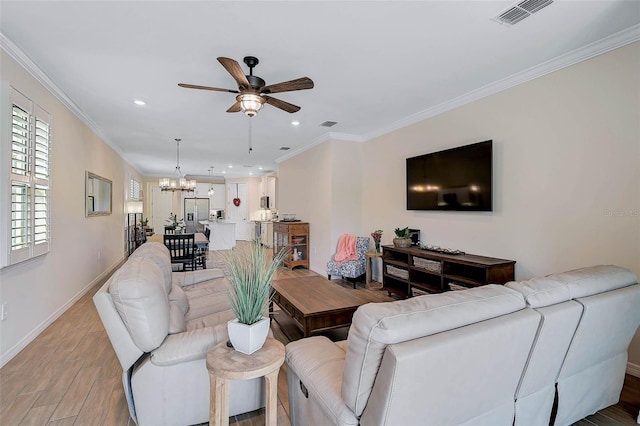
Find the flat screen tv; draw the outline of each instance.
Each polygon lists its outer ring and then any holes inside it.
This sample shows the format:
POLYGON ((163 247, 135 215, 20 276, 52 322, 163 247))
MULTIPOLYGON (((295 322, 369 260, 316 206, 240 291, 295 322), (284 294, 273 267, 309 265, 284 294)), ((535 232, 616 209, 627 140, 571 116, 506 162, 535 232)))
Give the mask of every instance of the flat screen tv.
POLYGON ((492 211, 492 140, 486 141, 423 155, 406 159, 406 172, 407 210, 479 211, 492 211))

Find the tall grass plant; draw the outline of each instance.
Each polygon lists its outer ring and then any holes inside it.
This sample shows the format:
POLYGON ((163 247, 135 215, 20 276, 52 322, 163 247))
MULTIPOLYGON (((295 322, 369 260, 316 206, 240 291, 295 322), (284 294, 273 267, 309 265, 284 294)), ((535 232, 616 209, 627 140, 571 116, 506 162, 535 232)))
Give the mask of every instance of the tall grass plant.
POLYGON ((257 322, 268 313, 269 304, 273 295, 272 280, 277 269, 291 250, 283 249, 271 259, 271 250, 261 245, 258 240, 253 240, 247 249, 236 249, 222 254, 222 258, 227 266, 229 273, 230 289, 228 294, 232 309, 240 323, 250 325, 257 322))

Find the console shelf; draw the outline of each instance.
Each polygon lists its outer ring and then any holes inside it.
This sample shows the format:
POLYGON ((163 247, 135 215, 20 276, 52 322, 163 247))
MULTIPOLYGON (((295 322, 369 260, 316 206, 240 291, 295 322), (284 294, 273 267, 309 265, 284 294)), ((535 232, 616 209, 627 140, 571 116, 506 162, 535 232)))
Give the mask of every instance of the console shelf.
POLYGON ((286 249, 291 250, 290 256, 286 257, 283 262, 284 266, 290 269, 300 266, 309 269, 309 224, 305 222, 287 222, 281 221, 273 223, 274 241, 274 254, 286 249), (294 258, 294 249, 297 254, 294 258))
POLYGON ((469 288, 493 283, 498 284, 503 284, 514 279, 514 267, 516 261, 469 254, 462 254, 454 255, 424 250, 416 247, 404 248, 399 248, 392 246, 383 246, 383 287, 389 294, 394 293, 404 297, 410 297, 414 295, 426 293, 438 293, 458 289, 469 288))

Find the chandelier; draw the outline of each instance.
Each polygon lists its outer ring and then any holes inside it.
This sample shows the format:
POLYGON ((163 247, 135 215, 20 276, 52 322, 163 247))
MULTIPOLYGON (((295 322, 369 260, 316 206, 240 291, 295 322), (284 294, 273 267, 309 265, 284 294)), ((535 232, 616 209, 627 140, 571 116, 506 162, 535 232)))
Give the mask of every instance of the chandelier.
POLYGON ((189 180, 184 177, 181 172, 179 162, 179 144, 181 139, 177 138, 175 139, 177 146, 177 164, 175 169, 174 174, 171 178, 161 178, 159 181, 159 185, 162 191, 180 191, 193 192, 196 187, 196 180, 189 180))

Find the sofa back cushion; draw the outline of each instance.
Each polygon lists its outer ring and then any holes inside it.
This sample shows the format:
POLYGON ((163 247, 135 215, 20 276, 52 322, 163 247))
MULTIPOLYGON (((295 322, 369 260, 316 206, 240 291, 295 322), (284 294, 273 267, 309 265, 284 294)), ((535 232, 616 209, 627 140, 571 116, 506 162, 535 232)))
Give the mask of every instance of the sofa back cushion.
POLYGON ((488 285, 478 288, 417 297, 401 301, 382 303, 373 303, 361 306, 354 314, 348 337, 348 346, 342 384, 342 395, 345 402, 357 416, 361 415, 368 401, 386 346, 439 333, 521 310, 526 306, 522 294, 498 285, 488 285))
POLYGON ((530 309, 523 309, 516 312, 424 337, 387 346, 369 399, 359 424, 414 425, 512 425, 514 397, 540 321, 540 315, 530 309))
POLYGON ((170 254, 167 247, 163 243, 157 242, 147 242, 133 252, 129 259, 141 257, 154 261, 163 273, 163 281, 164 288, 167 294, 171 293, 172 279, 172 270, 170 254))
POLYGON ((142 257, 129 259, 114 275, 109 290, 115 306, 133 341, 144 352, 149 352, 158 347, 166 337, 169 331, 170 314, 168 298, 163 286, 164 275, 155 261, 142 257))
POLYGON ((506 286, 522 293, 529 306, 535 308, 547 306, 624 287, 637 283, 637 277, 633 272, 627 269, 612 265, 597 265, 578 269, 523 281, 513 281, 506 284, 506 286))
POLYGON ((558 376, 557 383, 558 406, 556 416, 556 424, 571 424, 594 412, 618 402, 623 386, 628 357, 627 352, 630 343, 640 324, 640 286, 638 284, 599 294, 576 299, 583 307, 583 313, 558 376))

